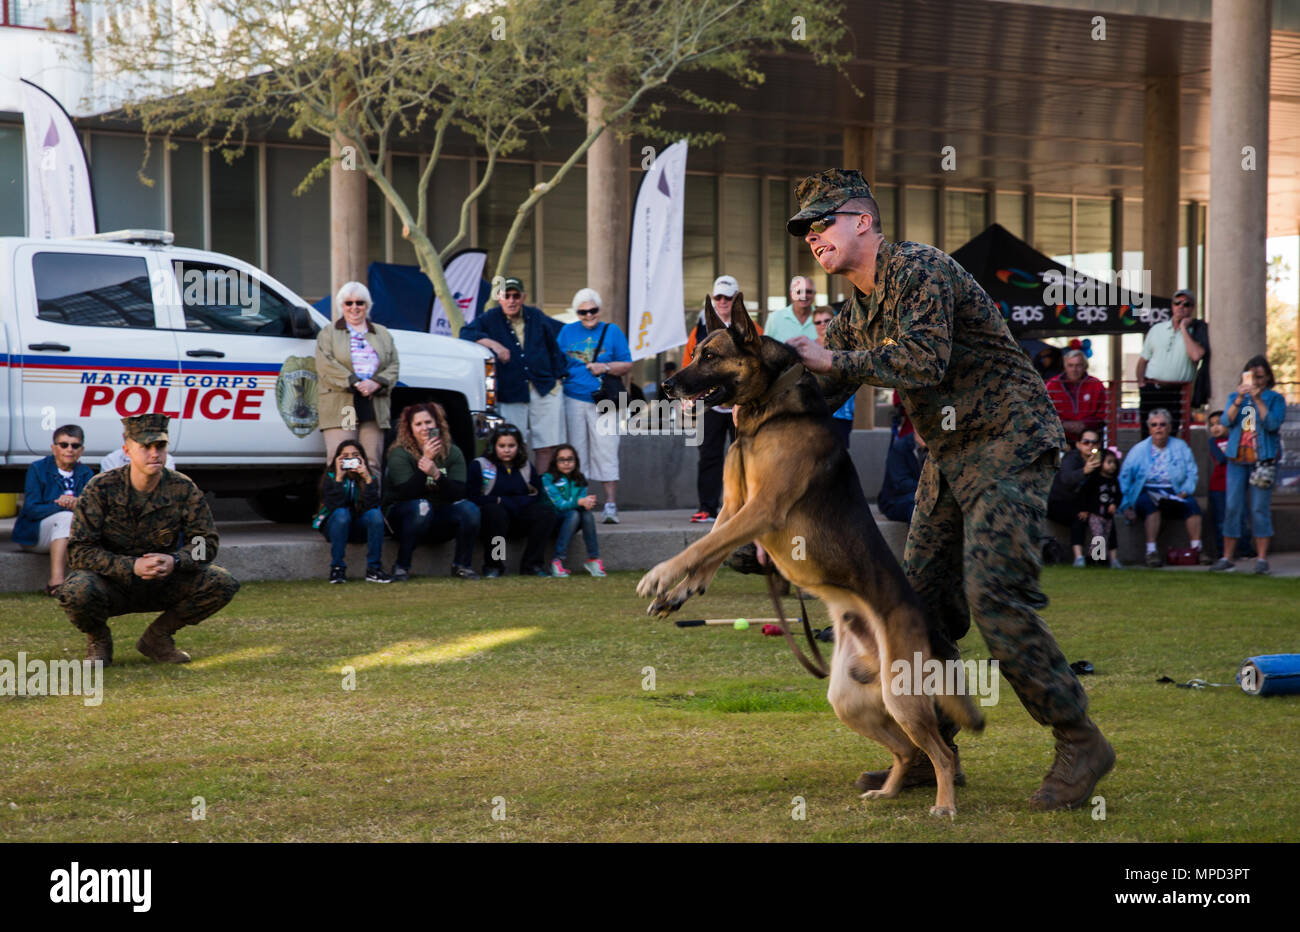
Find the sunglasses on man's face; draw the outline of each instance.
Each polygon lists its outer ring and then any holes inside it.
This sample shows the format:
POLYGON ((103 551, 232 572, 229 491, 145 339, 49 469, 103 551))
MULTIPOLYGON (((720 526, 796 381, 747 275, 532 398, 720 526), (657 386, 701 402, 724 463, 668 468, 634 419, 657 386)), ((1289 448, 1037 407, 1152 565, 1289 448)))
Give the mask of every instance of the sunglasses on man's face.
POLYGON ((860 215, 856 212, 848 211, 833 211, 813 221, 809 225, 809 230, 814 233, 821 234, 829 227, 833 225, 835 221, 835 216, 840 215, 860 215))
POLYGON ((1166 422, 1154 422, 1149 424, 1149 429, 1167 429, 1170 425, 1166 422))
POLYGON ((732 302, 735 296, 716 294, 713 297, 714 302, 732 302))
POLYGON ((78 442, 73 442, 59 441, 56 445, 63 449, 72 449, 74 450, 83 448, 83 444, 78 442))

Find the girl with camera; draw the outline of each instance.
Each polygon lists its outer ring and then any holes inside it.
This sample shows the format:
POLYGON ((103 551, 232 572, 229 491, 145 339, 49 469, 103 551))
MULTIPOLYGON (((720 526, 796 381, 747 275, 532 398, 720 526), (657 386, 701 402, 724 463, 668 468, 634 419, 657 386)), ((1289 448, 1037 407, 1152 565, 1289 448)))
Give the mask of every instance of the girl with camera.
POLYGON ((467 483, 469 494, 482 513, 482 532, 486 550, 483 575, 488 578, 500 577, 504 570, 504 545, 508 538, 526 537, 526 543, 520 566, 521 575, 551 576, 544 565, 545 547, 554 527, 557 517, 529 461, 528 452, 519 429, 510 423, 493 430, 488 439, 485 455, 474 460, 469 467, 467 483))
POLYGON ((439 543, 454 538, 456 543, 450 572, 452 576, 470 580, 479 578, 472 568, 473 547, 480 530, 480 511, 467 497, 465 457, 452 439, 445 411, 435 402, 408 405, 399 416, 397 439, 389 449, 384 497, 386 515, 398 541, 398 553, 393 570, 393 579, 400 582, 409 579, 414 548, 423 540, 439 543))
POLYGON ((329 578, 330 584, 346 582, 346 546, 349 541, 365 540, 368 544, 366 582, 387 583, 392 580, 382 569, 382 554, 384 523, 380 509, 379 477, 372 469, 365 449, 358 440, 347 439, 339 443, 320 483, 321 508, 312 524, 331 542, 331 564, 329 578))
POLYGON ((594 513, 597 497, 588 491, 587 481, 581 471, 577 450, 570 443, 558 446, 551 466, 542 478, 543 486, 560 518, 560 526, 551 567, 551 576, 564 579, 572 574, 564 567, 568 543, 581 525, 587 556, 584 568, 594 577, 606 577, 603 562, 599 556, 594 513))

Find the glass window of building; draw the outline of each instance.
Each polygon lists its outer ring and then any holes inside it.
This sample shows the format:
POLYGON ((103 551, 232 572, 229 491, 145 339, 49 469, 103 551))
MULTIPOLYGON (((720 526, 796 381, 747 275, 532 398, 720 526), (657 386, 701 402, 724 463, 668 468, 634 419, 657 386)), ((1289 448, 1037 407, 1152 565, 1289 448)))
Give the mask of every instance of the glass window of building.
POLYGON ((1141 200, 1125 200, 1123 204, 1123 238, 1122 267, 1129 270, 1141 270, 1143 266, 1143 205, 1141 200))
POLYGON ((767 287, 767 311, 783 308, 788 302, 788 284, 789 250, 803 245, 787 233, 785 224, 791 214, 788 203, 790 186, 785 180, 769 180, 765 182, 768 194, 768 214, 762 228, 767 238, 768 262, 766 271, 767 287))
POLYGON ((271 147, 267 149, 267 182, 268 272, 311 302, 331 293, 329 175, 318 178, 301 196, 294 194, 303 180, 325 155, 324 150, 271 147))
POLYGON ((178 142, 170 154, 171 207, 172 211, 171 227, 176 245, 202 249, 207 248, 204 226, 204 199, 203 168, 204 154, 198 142, 178 142))
MULTIPOLYGON (((418 189, 420 166, 419 156, 409 155, 393 155, 391 167, 391 179, 393 186, 404 202, 413 218, 418 215, 418 189)), ((392 224, 392 263, 407 265, 419 265, 414 247, 409 240, 402 236, 402 222, 397 213, 390 208, 392 224)))
POLYGON ((946 252, 952 253, 984 230, 986 226, 986 195, 982 192, 944 191, 945 230, 944 243, 939 247, 946 252))
MULTIPOLYGON (((507 163, 498 162, 487 188, 477 201, 478 215, 478 246, 489 251, 485 273, 491 279, 498 264, 501 251, 520 205, 527 197, 534 183, 532 164, 507 163)), ((538 300, 534 262, 534 214, 526 219, 515 243, 509 265, 504 274, 523 279, 529 302, 535 304, 538 300)), ((479 162, 479 178, 486 167, 486 162, 479 162)))
POLYGON ((881 232, 888 241, 895 241, 897 237, 897 205, 896 188, 891 185, 872 186, 872 192, 880 211, 881 217, 881 232))
POLYGON ((1033 199, 1034 223, 1034 248, 1066 266, 1072 265, 1073 259, 1072 239, 1071 198, 1065 197, 1037 196, 1033 199))
MULTIPOLYGON (((462 204, 470 191, 470 180, 469 171, 472 163, 467 159, 456 159, 442 156, 435 167, 428 191, 428 205, 429 215, 427 227, 434 245, 441 249, 454 239, 459 229, 462 204)), ((466 236, 456 249, 468 248, 471 244, 467 220, 466 236)))
MULTIPOLYGON (((684 221, 683 261, 684 301, 688 311, 699 311, 703 306, 703 299, 709 293, 715 278, 718 274, 716 248, 716 177, 689 173, 686 176, 686 205, 684 221)), ((688 313, 688 326, 694 320, 688 313)))
POLYGON ((37 317, 42 320, 80 326, 131 328, 155 328, 155 314, 147 263, 142 257, 54 252, 44 252, 33 256, 33 270, 38 301, 37 317))
POLYGON ((0 190, 5 193, 0 199, 0 235, 24 235, 26 231, 25 210, 24 131, 21 126, 0 126, 0 190))
POLYGON ((721 271, 735 277, 745 298, 747 309, 752 312, 758 310, 762 285, 759 274, 759 249, 760 225, 759 180, 755 178, 728 177, 724 178, 725 191, 724 204, 725 212, 722 241, 723 253, 721 271))
POLYGON ((142 163, 145 153, 145 141, 140 137, 115 136, 96 133, 91 135, 91 175, 96 204, 96 218, 99 231, 108 231, 133 228, 162 229, 165 225, 162 177, 163 142, 156 140, 150 148, 148 163, 142 163), (152 186, 144 184, 140 179, 140 171, 154 182, 152 186))
POLYGON ((367 178, 366 183, 366 214, 367 262, 388 262, 385 234, 385 219, 389 210, 386 198, 377 185, 367 178))
POLYGON ((258 204, 258 150, 250 146, 242 156, 229 163, 220 149, 209 155, 209 175, 211 227, 211 249, 239 258, 256 266, 260 258, 260 230, 258 204))
MULTIPOLYGON (((566 174, 562 182, 539 202, 543 233, 543 256, 546 298, 544 309, 552 315, 567 310, 576 291, 586 286, 587 231, 586 172, 584 167, 576 166, 566 174)), ((616 303, 621 307, 625 302, 625 296, 601 295, 607 306, 616 303)), ((549 178, 554 174, 555 166, 546 166, 543 175, 549 178)), ((605 320, 611 319, 607 312, 605 320)))
POLYGON ((1111 233, 1112 201, 1108 199, 1078 198, 1075 205, 1075 239, 1073 268, 1108 284, 1114 280, 1114 261, 1112 252, 1111 233))
POLYGON ((905 227, 902 234, 907 241, 934 245, 936 240, 937 198, 937 190, 932 188, 919 188, 907 187, 905 195, 905 227))
POLYGON ((998 223, 1014 235, 1023 239, 1025 232, 1025 195, 1021 193, 1007 192, 998 192, 995 196, 995 216, 998 223))

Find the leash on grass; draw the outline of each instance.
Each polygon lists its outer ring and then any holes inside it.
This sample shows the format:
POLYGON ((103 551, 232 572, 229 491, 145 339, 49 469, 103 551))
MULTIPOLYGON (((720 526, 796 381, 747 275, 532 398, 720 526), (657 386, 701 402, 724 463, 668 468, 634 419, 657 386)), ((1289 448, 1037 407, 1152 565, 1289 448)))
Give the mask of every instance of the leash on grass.
POLYGON ((803 630, 814 659, 810 659, 802 650, 790 630, 783 608, 779 592, 779 576, 769 558, 766 570, 769 591, 775 610, 779 626, 786 641, 798 661, 809 673, 818 678, 826 678, 830 672, 820 652, 810 624, 802 591, 795 586, 799 599, 803 630))

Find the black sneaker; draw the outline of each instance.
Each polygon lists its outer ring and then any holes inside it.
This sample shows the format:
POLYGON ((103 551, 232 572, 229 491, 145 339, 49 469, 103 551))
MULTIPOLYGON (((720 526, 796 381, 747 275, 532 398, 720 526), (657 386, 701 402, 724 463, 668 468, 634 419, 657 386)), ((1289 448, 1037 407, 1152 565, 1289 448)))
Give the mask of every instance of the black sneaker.
POLYGON ((392 582, 392 577, 380 567, 367 568, 365 579, 368 582, 386 584, 392 582))
POLYGON ((453 563, 451 566, 450 575, 457 578, 468 580, 476 580, 480 578, 478 574, 473 571, 471 567, 458 565, 453 563))
POLYGON ((392 573, 390 577, 392 582, 406 582, 410 579, 409 569, 395 565, 392 573))
POLYGON ((333 566, 330 568, 329 583, 334 584, 346 583, 346 571, 345 567, 339 566, 333 566))
POLYGON ((500 568, 492 566, 486 566, 482 574, 482 578, 492 579, 501 577, 502 573, 500 568))

